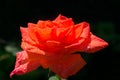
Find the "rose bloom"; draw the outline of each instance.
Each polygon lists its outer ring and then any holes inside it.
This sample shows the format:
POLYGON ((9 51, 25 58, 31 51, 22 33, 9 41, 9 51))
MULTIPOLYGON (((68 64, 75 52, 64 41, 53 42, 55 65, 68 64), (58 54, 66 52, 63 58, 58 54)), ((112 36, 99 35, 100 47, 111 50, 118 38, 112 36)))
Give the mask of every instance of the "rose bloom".
POLYGON ((60 15, 53 21, 48 20, 44 21, 40 20, 36 23, 38 24, 29 23, 27 28, 20 27, 20 30, 22 35, 22 39, 21 48, 24 50, 22 51, 17 53, 16 56, 16 60, 15 69, 11 72, 10 76, 11 78, 14 74, 19 75, 21 75, 29 72, 36 69, 41 66, 46 69, 47 68, 48 68, 52 71, 58 75, 62 78, 67 78, 75 74, 81 69, 83 68, 86 63, 80 54, 73 54, 76 52, 80 52, 93 53, 100 50, 104 48, 109 44, 100 38, 94 35, 90 32, 90 27, 89 23, 85 22, 83 22, 76 24, 72 21, 72 18, 68 18, 64 16, 60 15))

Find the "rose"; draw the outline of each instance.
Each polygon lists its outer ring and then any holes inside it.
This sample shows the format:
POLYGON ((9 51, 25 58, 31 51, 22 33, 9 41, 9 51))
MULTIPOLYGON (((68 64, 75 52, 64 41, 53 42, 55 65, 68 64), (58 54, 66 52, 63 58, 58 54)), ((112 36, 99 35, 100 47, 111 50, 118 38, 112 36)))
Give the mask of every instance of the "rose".
POLYGON ((104 48, 108 45, 108 43, 98 37, 97 37, 90 32, 90 28, 88 23, 86 22, 82 22, 78 24, 74 24, 74 23, 72 20, 72 18, 68 18, 64 16, 60 15, 53 21, 48 20, 44 21, 40 20, 37 24, 29 23, 28 24, 28 28, 24 28, 22 27, 20 28, 22 35, 22 42, 21 46, 23 50, 23 51, 17 53, 17 55, 15 69, 11 72, 10 77, 15 74, 20 75, 24 74, 33 70, 41 66, 44 68, 48 68, 50 69, 57 74, 62 78, 67 78, 72 75, 76 74, 86 63, 80 55, 81 54, 72 54, 75 52, 83 52, 92 53, 100 50, 104 48))

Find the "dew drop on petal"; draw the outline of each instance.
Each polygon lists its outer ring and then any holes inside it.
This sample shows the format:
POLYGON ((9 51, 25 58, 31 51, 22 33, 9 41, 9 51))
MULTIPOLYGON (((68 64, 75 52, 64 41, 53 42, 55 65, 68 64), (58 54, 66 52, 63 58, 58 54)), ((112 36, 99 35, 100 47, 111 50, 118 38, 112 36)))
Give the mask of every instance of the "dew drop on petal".
POLYGON ((90 46, 87 46, 87 49, 90 49, 90 46))

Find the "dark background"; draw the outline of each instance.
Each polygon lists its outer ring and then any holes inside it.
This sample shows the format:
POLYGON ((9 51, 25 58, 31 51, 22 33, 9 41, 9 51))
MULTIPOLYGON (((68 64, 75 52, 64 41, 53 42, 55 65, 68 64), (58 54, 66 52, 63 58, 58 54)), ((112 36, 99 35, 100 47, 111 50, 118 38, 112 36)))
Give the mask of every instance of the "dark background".
POLYGON ((74 22, 77 23, 84 21, 86 21, 90 23, 91 27, 91 32, 102 38, 108 42, 109 46, 103 50, 91 55, 89 54, 82 54, 88 64, 80 71, 75 75, 70 77, 68 80, 120 80, 120 28, 119 30, 120 24, 120 1, 118 0, 67 0, 43 0, 39 1, 35 0, 0 0, 0 80, 48 80, 47 73, 49 72, 40 68, 27 74, 20 76, 15 76, 14 75, 12 79, 9 78, 9 73, 13 70, 15 61, 15 53, 20 50, 22 50, 20 48, 21 36, 19 28, 21 26, 27 26, 27 23, 30 22, 35 23, 39 20, 52 20, 58 16, 60 14, 61 14, 67 17, 72 17, 74 22))

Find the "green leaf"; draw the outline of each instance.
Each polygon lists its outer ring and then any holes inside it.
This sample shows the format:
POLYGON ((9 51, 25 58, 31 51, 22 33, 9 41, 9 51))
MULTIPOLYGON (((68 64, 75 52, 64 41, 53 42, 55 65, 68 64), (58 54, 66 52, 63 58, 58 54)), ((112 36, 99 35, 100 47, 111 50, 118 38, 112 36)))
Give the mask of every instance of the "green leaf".
POLYGON ((48 79, 51 80, 58 80, 60 79, 56 76, 52 76, 48 79))

